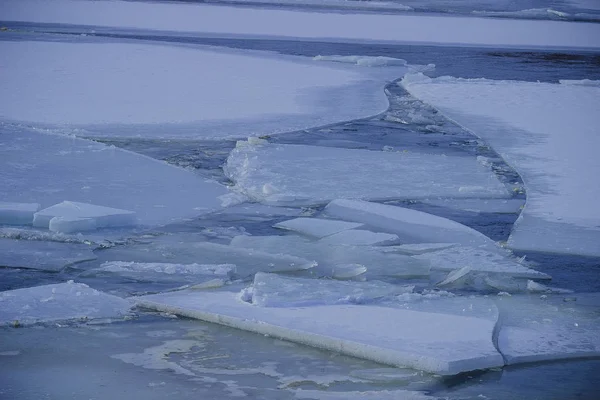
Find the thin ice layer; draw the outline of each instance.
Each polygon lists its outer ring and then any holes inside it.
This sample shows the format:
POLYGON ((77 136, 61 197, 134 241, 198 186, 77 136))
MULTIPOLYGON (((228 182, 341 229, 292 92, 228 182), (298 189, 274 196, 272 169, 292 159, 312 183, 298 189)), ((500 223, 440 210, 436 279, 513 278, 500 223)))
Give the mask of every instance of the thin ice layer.
POLYGON ((68 42, 0 41, 0 61, 3 66, 3 78, 0 82, 0 117, 6 120, 41 124, 59 129, 78 127, 67 132, 87 136, 207 138, 216 139, 265 135, 308 128, 312 126, 339 122, 359 117, 366 117, 384 111, 388 104, 383 90, 386 80, 400 76, 408 70, 404 67, 389 68, 394 71, 362 71, 288 56, 186 46, 133 42, 120 43, 90 36, 83 40, 68 42))
POLYGON ((54 272, 62 270, 65 267, 80 262, 90 260, 94 260, 96 257, 92 251, 92 247, 86 244, 57 242, 51 241, 23 240, 8 239, 0 238, 0 266, 4 267, 34 269, 54 272))
POLYGON ((413 291, 413 286, 402 286, 378 281, 358 282, 323 279, 311 279, 283 276, 265 273, 257 273, 253 281, 251 304, 263 307, 301 307, 320 305, 349 304, 366 304, 375 302, 381 299, 413 291))
POLYGON ((362 226, 364 224, 329 219, 311 218, 295 218, 295 219, 279 222, 273 226, 276 228, 293 231, 306 236, 317 238, 317 239, 362 226))
POLYGON ((127 314, 131 306, 131 301, 95 290, 86 285, 70 281, 65 283, 40 286, 1 292, 0 297, 0 325, 18 325, 78 319, 109 318, 120 318, 127 314))
POLYGON ((508 197, 508 192, 489 168, 482 165, 474 158, 415 153, 386 152, 301 145, 260 144, 252 146, 245 142, 240 142, 230 154, 224 171, 235 184, 236 189, 257 201, 269 204, 283 204, 306 205, 323 203, 337 198, 368 199, 415 199, 433 197, 468 197, 499 198, 508 197), (348 166, 352 166, 351 174, 348 166))
POLYGON ((326 237, 319 240, 320 243, 325 243, 335 245, 351 245, 372 246, 392 244, 398 242, 398 235, 379 232, 373 232, 366 230, 352 229, 354 230, 343 231, 326 237))
POLYGON ((228 279, 235 270, 235 265, 229 264, 199 264, 195 263, 189 264, 159 263, 144 263, 117 261, 103 263, 97 268, 86 271, 85 275, 114 275, 139 281, 154 282, 180 282, 197 283, 200 281, 222 278, 228 279))
POLYGON ((85 203, 70 201, 65 201, 34 213, 33 226, 48 229, 54 221, 54 229, 51 231, 67 233, 71 231, 84 230, 99 228, 130 226, 136 224, 136 217, 134 212, 125 210, 85 203), (89 221, 81 221, 81 219, 87 220, 89 221), (89 226, 85 224, 88 222, 89 226))
POLYGON ((40 205, 36 203, 24 203, 2 202, 0 200, 0 224, 15 225, 32 225, 34 213, 38 211, 40 207, 40 205))
POLYGON ((220 208, 220 201, 218 197, 227 193, 227 189, 215 182, 205 180, 191 172, 141 155, 91 141, 18 128, 5 125, 0 148, 0 192, 6 200, 13 201, 40 203, 42 207, 48 207, 68 199, 74 202, 91 203, 109 207, 133 211, 142 225, 164 224, 183 218, 191 217, 220 208))
POLYGON ((432 243, 436 242, 445 243, 449 241, 466 245, 477 246, 484 246, 491 249, 496 247, 493 241, 481 233, 454 221, 422 212, 401 207, 362 201, 338 199, 330 202, 325 209, 325 214, 332 217, 362 223, 375 228, 398 235, 401 241, 405 243, 432 243))
POLYGON ((339 305, 285 308, 273 308, 257 307, 240 300, 235 292, 182 292, 136 297, 137 305, 212 322, 309 345, 390 365, 414 368, 445 375, 449 375, 472 370, 503 366, 503 359, 493 346, 492 338, 495 322, 488 319, 365 305, 339 305))
MULTIPOLYGON (((557 47, 600 48, 600 28, 595 24, 569 24, 551 21, 526 21, 486 18, 423 15, 379 15, 372 13, 327 12, 323 13, 274 9, 255 9, 193 4, 182 5, 178 4, 133 2, 87 2, 58 0, 50 3, 42 0, 4 0, 0 9, 5 21, 23 21, 74 24, 184 32, 200 35, 224 35, 238 37, 275 37, 296 40, 300 38, 311 40, 355 41, 432 44, 466 44, 499 47, 557 47)), ((439 9, 447 10, 449 2, 445 1, 439 9)))
POLYGON ((254 249, 275 254, 290 254, 316 260, 318 264, 313 272, 328 276, 336 276, 336 271, 349 270, 356 271, 359 266, 367 268, 366 275, 369 279, 386 276, 407 278, 424 277, 429 275, 429 262, 401 254, 383 253, 379 247, 359 246, 330 245, 325 243, 307 241, 300 237, 288 235, 289 236, 237 236, 232 239, 231 246, 249 249, 254 249))
POLYGON ((446 115, 484 139, 510 164, 519 172, 526 186, 527 201, 508 241, 509 247, 516 249, 600 256, 600 209, 596 204, 600 195, 600 186, 589 178, 600 175, 600 160, 596 151, 600 146, 598 100, 600 96, 600 86, 578 82, 564 81, 560 84, 442 77, 431 79, 418 74, 405 76, 403 83, 406 88, 413 95, 437 108, 446 115))
POLYGON ((547 298, 541 298, 537 296, 514 296, 497 298, 497 303, 501 313, 501 324, 498 339, 498 348, 509 364, 579 358, 600 356, 600 308, 597 303, 590 305, 581 305, 576 301, 569 301, 571 297, 559 296, 551 296, 547 298))

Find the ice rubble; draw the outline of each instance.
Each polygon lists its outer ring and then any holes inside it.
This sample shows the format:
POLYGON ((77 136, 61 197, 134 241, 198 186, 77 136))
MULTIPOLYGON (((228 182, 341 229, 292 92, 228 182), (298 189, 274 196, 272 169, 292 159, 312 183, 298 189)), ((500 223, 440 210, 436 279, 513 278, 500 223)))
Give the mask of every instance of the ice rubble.
POLYGON ((506 189, 489 168, 482 165, 472 158, 418 153, 385 152, 301 145, 286 145, 263 143, 251 146, 246 142, 238 142, 236 148, 230 153, 224 171, 235 184, 235 189, 257 201, 269 204, 309 205, 322 203, 338 198, 356 198, 376 200, 391 199, 416 199, 432 197, 458 197, 504 198, 509 196, 506 189), (348 165, 353 165, 353 174, 348 173, 348 165))
MULTIPOLYGON (((143 225, 165 224, 178 219, 192 217, 222 208, 218 196, 228 193, 227 189, 215 182, 205 180, 193 173, 138 154, 86 140, 4 125, 5 132, 0 149, 0 191, 5 201, 36 202, 47 208, 68 199, 72 202, 60 205, 62 212, 51 216, 99 217, 99 214, 71 214, 79 203, 90 203, 135 212, 138 222, 143 225), (62 213, 68 208, 72 210, 67 214, 62 213)), ((88 210, 95 213, 101 209, 88 210)), ((50 222, 44 223, 47 228, 50 222)))
POLYGON ((0 224, 15 225, 31 225, 33 221, 34 213, 38 211, 40 207, 40 205, 36 203, 22 203, 0 202, 0 224))
POLYGON ((452 16, 380 15, 369 13, 328 12, 324 13, 284 10, 237 8, 233 7, 191 4, 174 4, 131 2, 84 2, 63 0, 48 2, 41 0, 4 0, 1 10, 4 21, 25 21, 45 23, 56 23, 193 33, 197 35, 226 35, 230 37, 275 37, 291 39, 353 41, 435 44, 464 44, 503 47, 600 48, 600 28, 594 24, 568 24, 558 21, 531 21, 452 16))
POLYGON ((184 282, 190 284, 196 284, 202 281, 209 281, 213 279, 217 279, 228 280, 235 270, 235 265, 229 264, 202 264, 146 263, 115 261, 102 263, 99 267, 85 271, 85 275, 114 275, 139 281, 154 282, 184 282))
POLYGON ((70 233, 72 232, 93 230, 100 228, 131 226, 136 224, 136 217, 135 212, 90 204, 70 201, 65 201, 60 203, 36 212, 33 219, 33 226, 35 227, 48 229, 54 232, 70 233))
POLYGON ((236 293, 222 291, 200 292, 182 291, 134 298, 139 306, 212 322, 330 350, 395 366, 410 367, 444 375, 448 375, 466 371, 502 366, 504 362, 492 343, 495 321, 478 317, 366 305, 336 305, 284 308, 260 307, 241 301, 236 293))
POLYGON ((57 272, 61 270, 65 267, 80 262, 90 260, 94 260, 96 257, 92 251, 94 248, 86 244, 54 242, 50 241, 22 240, 8 239, 0 238, 0 266, 5 267, 34 269, 57 272))
POLYGON ((346 66, 314 63, 304 58, 245 51, 129 42, 119 43, 100 38, 89 37, 81 43, 40 41, 36 42, 5 41, 0 43, 3 76, 0 89, 5 94, 0 101, 0 117, 5 120, 33 123, 79 135, 99 137, 235 138, 265 135, 296 130, 373 115, 385 110, 389 104, 382 89, 386 81, 397 78, 408 70, 403 66, 384 70, 353 70, 346 66))
POLYGON ((516 249, 600 256, 600 210, 596 205, 600 192, 600 186, 589 183, 589 177, 600 174, 600 161, 595 150, 600 147, 600 137, 595 129, 600 123, 600 115, 597 110, 600 87, 584 81, 557 84, 444 77, 432 79, 419 74, 408 74, 403 81, 405 88, 418 98, 433 105, 446 115, 484 139, 509 163, 517 170, 523 179, 527 190, 527 201, 508 241, 509 247, 516 249))
POLYGON ((363 226, 363 224, 329 219, 311 218, 296 218, 289 220, 283 221, 276 224, 273 226, 276 228, 292 231, 311 237, 319 239, 342 232, 346 230, 357 228, 363 226))
POLYGON ((265 307, 303 307, 321 305, 350 304, 367 304, 379 299, 412 292, 414 286, 407 286, 395 285, 379 281, 358 282, 321 279, 312 279, 280 276, 275 274, 263 273, 256 273, 251 290, 251 297, 250 302, 254 305, 265 307))
POLYGON ((21 325, 37 323, 72 320, 73 319, 120 318, 126 315, 133 304, 128 300, 100 292, 85 285, 70 281, 65 283, 40 286, 0 292, 0 325, 21 325))

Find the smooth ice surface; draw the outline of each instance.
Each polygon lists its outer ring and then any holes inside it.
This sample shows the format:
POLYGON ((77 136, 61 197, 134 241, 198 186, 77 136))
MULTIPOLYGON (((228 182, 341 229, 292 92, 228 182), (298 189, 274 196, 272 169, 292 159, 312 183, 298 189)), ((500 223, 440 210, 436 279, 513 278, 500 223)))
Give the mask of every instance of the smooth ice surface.
POLYGON ((401 241, 407 243, 439 242, 444 243, 450 240, 457 243, 474 246, 485 246, 489 248, 496 248, 495 243, 489 238, 477 231, 454 221, 422 212, 401 207, 370 202, 353 200, 338 199, 329 203, 325 209, 326 215, 350 221, 359 222, 378 229, 398 235, 401 241))
POLYGON ((195 283, 221 278, 228 279, 235 270, 235 265, 229 264, 201 264, 145 263, 115 261, 104 263, 97 268, 86 271, 86 275, 114 275, 139 281, 154 282, 167 282, 171 281, 182 282, 195 283))
POLYGON ((2 202, 0 200, 0 224, 17 225, 32 225, 34 213, 38 211, 40 207, 39 203, 24 203, 2 202))
POLYGON ((55 232, 61 232, 65 233, 74 232, 81 230, 92 230, 96 228, 110 228, 128 226, 133 226, 136 222, 135 212, 125 210, 85 203, 70 201, 65 201, 39 211, 34 214, 33 225, 34 227, 50 229, 55 232))
POLYGON ((510 164, 519 172, 526 186, 527 201, 508 241, 509 247, 520 250, 530 250, 600 256, 600 210, 596 201, 600 196, 600 185, 594 183, 593 177, 600 175, 600 160, 596 151, 600 146, 598 101, 600 94, 600 86, 568 82, 559 84, 442 77, 433 79, 418 75, 407 75, 404 85, 411 94, 437 108, 446 115, 484 139, 510 164))
POLYGON ((369 67, 382 66, 395 65, 406 66, 408 61, 401 59, 383 56, 350 56, 328 55, 326 56, 320 55, 313 57, 313 60, 318 61, 327 61, 343 63, 354 64, 360 66, 365 66, 369 67))
POLYGON ((42 207, 49 207, 67 199, 76 202, 92 203, 108 207, 134 211, 141 225, 165 224, 172 221, 195 216, 222 208, 218 197, 228 193, 227 189, 218 183, 206 180, 189 171, 140 155, 92 141, 4 126, 0 141, 0 192, 7 201, 32 202, 40 203, 42 207))
POLYGON ((463 210, 471 212, 482 213, 493 213, 514 214, 518 214, 521 210, 524 204, 524 200, 518 199, 427 199, 422 201, 423 203, 440 207, 463 210))
POLYGON ((401 253, 399 254, 416 255, 436 251, 458 246, 454 243, 416 243, 414 244, 405 244, 393 246, 389 247, 384 250, 388 251, 401 253))
MULTIPOLYGON (((383 88, 386 79, 392 79, 406 73, 406 67, 385 74, 382 79, 374 79, 368 71, 354 70, 330 64, 313 62, 299 58, 260 53, 192 47, 129 42, 120 43, 89 39, 83 43, 37 42, 0 42, 0 60, 3 66, 3 78, 0 82, 0 91, 6 94, 0 100, 0 118, 11 121, 25 121, 54 126, 85 128, 90 136, 217 138, 266 135, 369 116, 383 111, 389 106, 383 88)), ((75 131, 75 135, 85 135, 86 131, 75 131)))
POLYGON ((68 283, 54 284, 0 292, 0 325, 19 325, 77 319, 112 318, 120 318, 127 314, 131 306, 131 301, 95 290, 86 285, 69 281, 68 283))
POLYGON ((592 305, 580 305, 578 301, 568 301, 569 297, 555 295, 544 298, 537 296, 523 296, 501 297, 496 300, 501 313, 501 323, 498 339, 498 345, 508 364, 600 356, 600 308, 598 304, 592 305))
POLYGON ((412 293, 413 286, 406 286, 396 285, 379 281, 358 282, 321 279, 311 279, 281 276, 275 274, 257 273, 253 282, 251 304, 263 307, 292 307, 343 304, 366 304, 375 302, 380 299, 406 293, 412 293))
POLYGON ((5 21, 23 21, 90 25, 186 32, 198 35, 215 35, 289 38, 294 39, 384 42, 434 44, 459 44, 493 46, 600 48, 600 25, 583 23, 573 24, 551 21, 527 21, 465 17, 361 14, 328 12, 324 13, 261 9, 253 9, 206 5, 188 5, 133 2, 84 2, 63 0, 48 2, 41 0, 4 0, 1 5, 0 11, 5 21))
POLYGON ((361 265, 367 269, 366 276, 370 279, 385 276, 410 278, 417 277, 425 277, 429 275, 429 262, 400 254, 386 253, 382 252, 380 247, 332 245, 316 242, 310 242, 299 237, 289 236, 237 236, 232 239, 231 246, 258 250, 275 254, 282 253, 316 260, 318 264, 311 272, 325 276, 345 278, 345 272, 355 271, 350 275, 359 275, 361 265))
POLYGON ((499 249, 496 251, 490 251, 480 248, 464 246, 457 246, 449 248, 413 256, 415 258, 429 261, 431 264, 431 268, 435 270, 450 271, 466 267, 470 267, 472 271, 490 274, 498 274, 521 278, 544 279, 550 279, 548 275, 529 268, 519 262, 517 258, 499 249))
POLYGON ((294 219, 280 222, 273 226, 276 228, 293 231, 306 236, 317 238, 322 238, 351 229, 360 227, 364 224, 329 219, 313 218, 296 218, 294 219))
POLYGON ((386 152, 301 145, 260 144, 252 146, 245 142, 239 142, 238 146, 230 153, 225 170, 226 175, 235 183, 235 189, 260 202, 271 204, 283 204, 306 205, 322 203, 338 198, 381 200, 386 199, 416 199, 432 197, 468 197, 499 198, 508 197, 508 192, 489 168, 482 165, 473 158, 417 153, 386 152))
POLYGON ((318 242, 322 243, 344 245, 362 245, 364 246, 393 244, 399 240, 398 235, 379 232, 372 232, 367 230, 357 229, 345 231, 323 238, 318 242))
POLYGON ((414 368, 445 375, 478 369, 503 366, 503 359, 493 346, 492 338, 495 322, 488 319, 365 305, 339 305, 285 308, 272 308, 258 307, 239 300, 235 292, 182 292, 136 297, 137 303, 145 307, 269 335, 391 365, 414 368))
POLYGON ((80 262, 95 259, 96 257, 92 251, 92 247, 86 244, 70 243, 47 241, 8 239, 0 238, 0 266, 5 267, 35 269, 47 271, 60 271, 66 266, 80 262))

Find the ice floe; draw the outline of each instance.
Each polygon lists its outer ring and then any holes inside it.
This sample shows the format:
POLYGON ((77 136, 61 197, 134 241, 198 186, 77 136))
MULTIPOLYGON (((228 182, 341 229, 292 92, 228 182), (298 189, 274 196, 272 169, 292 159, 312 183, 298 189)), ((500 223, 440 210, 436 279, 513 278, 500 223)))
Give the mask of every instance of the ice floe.
POLYGON ((365 246, 386 245, 397 243, 399 239, 397 235, 393 234, 378 232, 373 232, 366 230, 353 229, 337 233, 326 237, 319 240, 320 243, 324 243, 336 245, 361 245, 365 246))
POLYGON ((94 230, 97 228, 105 228, 129 226, 135 225, 137 220, 135 212, 90 204, 70 201, 65 201, 34 213, 33 226, 36 227, 49 229, 54 232, 70 233, 72 232, 94 230))
POLYGON ((235 184, 235 189, 257 201, 269 204, 309 205, 322 203, 338 198, 377 200, 390 199, 417 199, 433 197, 457 197, 505 198, 509 196, 507 190, 490 169, 477 162, 475 158, 418 153, 383 152, 357 149, 348 149, 302 145, 268 144, 248 145, 246 141, 239 143, 229 156, 224 171, 235 184), (347 168, 350 164, 353 169, 351 174, 347 168))
POLYGON ((92 251, 94 248, 86 244, 30 240, 8 239, 0 238, 0 266, 5 267, 33 269, 56 272, 61 270, 65 267, 83 261, 94 260, 96 257, 92 251))
POLYGON ((0 224, 15 225, 31 225, 33 221, 34 213, 38 211, 40 207, 40 205, 36 203, 22 203, 0 202, 0 224))
POLYGON ((276 224, 273 227, 292 231, 311 237, 318 238, 322 238, 348 230, 362 226, 364 224, 329 219, 311 218, 295 218, 295 219, 283 221, 276 224))
POLYGON ((421 392, 404 390, 392 390, 370 391, 355 391, 351 392, 343 391, 336 392, 332 391, 325 391, 298 389, 294 394, 296 399, 333 400, 406 400, 431 400, 436 399, 421 392))
POLYGON ((589 177, 600 174, 600 162, 595 149, 600 148, 600 137, 595 129, 600 123, 600 114, 596 111, 600 88, 591 82, 565 82, 561 84, 444 77, 431 79, 420 74, 409 74, 403 80, 405 88, 413 95, 437 108, 447 116, 486 140, 522 177, 526 188, 527 202, 508 240, 508 246, 513 249, 600 256, 600 210, 596 205, 600 192, 600 186, 590 183, 589 177))
POLYGON ((268 307, 258 307, 240 300, 236 293, 223 291, 200 292, 182 291, 134 298, 139 306, 212 322, 305 344, 390 365, 419 369, 444 375, 449 375, 472 370, 502 366, 504 361, 491 342, 495 321, 487 318, 367 305, 336 305, 286 308, 268 307))
POLYGON ((40 286, 0 292, 0 325, 11 325, 16 326, 36 323, 103 318, 121 318, 127 315, 132 304, 129 300, 124 299, 95 290, 86 285, 70 281, 65 283, 40 286))

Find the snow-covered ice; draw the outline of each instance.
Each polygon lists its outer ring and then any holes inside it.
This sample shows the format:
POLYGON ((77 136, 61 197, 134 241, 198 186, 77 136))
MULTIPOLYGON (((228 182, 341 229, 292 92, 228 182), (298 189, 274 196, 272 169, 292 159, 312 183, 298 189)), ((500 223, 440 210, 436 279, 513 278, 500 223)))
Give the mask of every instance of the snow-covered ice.
POLYGON ((498 336, 498 347, 508 364, 579 358, 600 356, 600 318, 600 309, 597 304, 587 305, 582 305, 577 301, 565 301, 565 296, 555 296, 544 298, 537 296, 513 296, 511 297, 498 297, 497 303, 501 313, 501 325, 498 336))
POLYGON ((351 229, 360 227, 364 224, 329 219, 313 218, 296 218, 294 219, 280 222, 274 225, 275 228, 287 230, 296 232, 300 234, 319 239, 351 229))
POLYGON ((33 269, 48 271, 60 271, 65 267, 79 262, 97 259, 92 250, 94 248, 86 244, 46 241, 28 240, 8 239, 0 238, 0 266, 5 267, 33 269))
POLYGON ((31 225, 33 221, 34 213, 38 211, 40 207, 40 205, 36 203, 24 203, 4 202, 0 202, 0 224, 15 225, 31 225))
POLYGON ((111 41, 93 38, 83 42, 9 41, 0 42, 0 60, 3 65, 3 78, 0 82, 0 91, 6 94, 0 100, 0 119, 32 123, 84 136, 102 137, 231 138, 266 135, 300 129, 374 115, 385 110, 389 104, 383 90, 386 80, 398 78, 408 70, 404 67, 373 71, 325 63, 316 63, 304 58, 236 50, 218 50, 214 48, 111 41))
POLYGON ((100 267, 85 271, 85 275, 114 275, 138 281, 153 282, 183 282, 191 284, 196 284, 205 281, 209 281, 213 279, 223 279, 228 280, 235 270, 235 265, 229 264, 200 264, 148 263, 127 262, 119 261, 101 263, 100 267))
POLYGON ((40 286, 0 292, 0 325, 23 325, 37 323, 73 320, 73 319, 118 318, 126 316, 132 304, 129 300, 97 291, 84 284, 70 282, 40 286))
POLYGON ((600 96, 600 87, 586 83, 565 81, 560 84, 443 77, 433 79, 418 74, 405 76, 403 83, 406 89, 413 95, 437 108, 447 116, 484 139, 522 176, 526 188, 527 201, 508 241, 509 247, 516 249, 600 256, 600 209, 596 204, 600 195, 600 186, 589 179, 600 174, 600 159, 596 152, 600 146, 598 100, 600 96))
MULTIPOLYGON (((6 201, 39 203, 45 208, 67 200, 74 202, 89 203, 136 212, 140 225, 165 224, 176 220, 192 217, 222 208, 219 196, 229 193, 225 187, 215 182, 206 180, 191 172, 144 156, 92 141, 3 125, 2 142, 0 146, 0 192, 6 201)), ((87 216, 80 214, 69 214, 76 216, 87 216)))
POLYGON ((54 232, 70 233, 72 232, 93 230, 97 228, 109 228, 129 226, 135 225, 136 219, 135 212, 91 204, 69 201, 65 201, 39 211, 34 214, 33 225, 35 227, 49 229, 54 232))
POLYGON ((412 292, 413 286, 403 286, 377 281, 359 282, 322 279, 312 279, 280 276, 275 274, 256 273, 251 290, 251 303, 256 306, 267 307, 292 307, 343 304, 369 304, 381 299, 412 292))
POLYGON ((417 199, 433 197, 458 197, 504 198, 509 196, 507 190, 490 169, 477 162, 474 158, 420 153, 382 152, 377 151, 298 145, 263 144, 249 145, 246 141, 240 143, 230 154, 224 169, 226 174, 235 184, 235 189, 260 202, 274 204, 308 205, 322 203, 338 198, 345 198, 377 200, 390 199, 417 199), (348 166, 352 166, 351 174, 348 166))
POLYGON ((297 39, 339 41, 427 44, 500 46, 507 47, 600 48, 600 27, 596 24, 579 23, 575 24, 558 21, 531 21, 452 16, 394 15, 379 15, 375 13, 328 12, 324 13, 257 8, 253 9, 210 5, 130 2, 85 2, 69 0, 58 0, 50 3, 43 0, 4 0, 1 5, 0 11, 5 21, 27 21, 45 23, 57 23, 181 32, 197 35, 212 36, 297 39))
POLYGON ((264 334, 390 365, 419 369, 448 376, 461 372, 503 366, 503 360, 492 344, 495 321, 485 318, 365 305, 336 305, 286 308, 258 307, 240 300, 234 292, 198 292, 183 291, 134 298, 141 306, 264 334))
POLYGON ((492 249, 496 247, 493 241, 478 231, 451 220, 426 213, 401 207, 356 200, 337 199, 329 203, 324 210, 325 214, 332 217, 362 223, 369 227, 373 227, 383 231, 396 234, 403 243, 444 243, 450 240, 456 243, 473 246, 484 246, 492 249))
POLYGON ((320 243, 324 243, 336 245, 357 245, 370 246, 394 244, 398 242, 398 235, 379 232, 372 232, 367 230, 357 229, 353 229, 334 234, 326 237, 319 240, 320 243))

